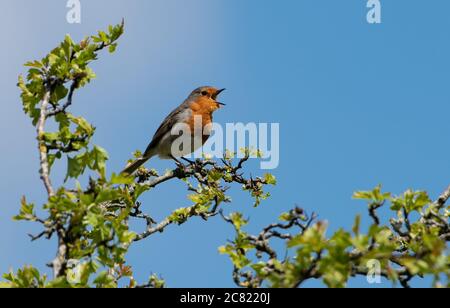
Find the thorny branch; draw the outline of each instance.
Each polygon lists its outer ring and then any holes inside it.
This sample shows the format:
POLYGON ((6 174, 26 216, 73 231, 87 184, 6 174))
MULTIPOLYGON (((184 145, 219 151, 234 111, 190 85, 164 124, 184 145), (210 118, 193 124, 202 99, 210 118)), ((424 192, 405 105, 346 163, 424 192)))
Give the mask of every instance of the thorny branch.
MULTIPOLYGON (((310 217, 302 208, 297 207, 289 212, 289 220, 285 223, 275 223, 266 227, 256 236, 246 234, 245 236, 250 245, 255 247, 256 251, 256 257, 261 260, 265 254, 269 260, 267 263, 266 271, 277 271, 273 261, 278 259, 278 254, 270 245, 270 239, 290 240, 294 237, 293 232, 302 234, 311 227, 312 223, 317 219, 317 215, 314 212, 310 217), (286 230, 290 230, 292 233, 282 233, 286 230), (291 229, 297 227, 300 231, 293 230, 291 229)), ((234 266, 233 275, 234 282, 240 287, 247 287, 256 288, 260 287, 264 281, 249 271, 242 271, 236 266, 234 266)), ((223 219, 234 226, 237 232, 239 231, 232 218, 224 215, 222 210, 220 213, 223 219)), ((315 271, 313 268, 306 271, 311 275, 314 275, 315 271)))
MULTIPOLYGON (((140 170, 137 174, 137 185, 142 185, 151 188, 175 178, 183 179, 194 178, 202 187, 213 187, 218 190, 223 194, 229 189, 216 181, 209 179, 209 175, 213 170, 221 173, 228 172, 230 176, 227 182, 235 182, 254 189, 261 189, 261 185, 265 184, 265 180, 260 178, 252 179, 246 179, 240 172, 244 163, 250 157, 246 156, 240 159, 236 167, 231 166, 229 162, 223 159, 224 165, 221 165, 214 161, 210 160, 197 160, 187 165, 180 165, 175 169, 168 172, 164 175, 154 177, 154 172, 146 170, 140 170)), ((144 239, 155 233, 162 232, 169 226, 175 223, 181 224, 185 221, 175 221, 171 216, 167 217, 158 223, 149 214, 144 214, 141 210, 141 204, 137 203, 134 207, 134 211, 129 215, 132 217, 145 220, 146 224, 146 231, 137 235, 134 241, 139 241, 144 239)), ((187 214, 187 218, 195 216, 198 216, 205 220, 207 220, 219 214, 221 202, 215 197, 213 203, 207 212, 198 211, 198 206, 194 205, 184 209, 187 214)), ((189 190, 198 193, 198 191, 189 184, 189 190)), ((135 187, 129 187, 130 193, 133 193, 135 187)), ((114 208, 118 204, 112 204, 107 207, 114 208)), ((226 198, 223 202, 229 202, 226 198)))
MULTIPOLYGON (((242 233, 231 218, 226 216, 221 212, 223 219, 234 226, 236 230, 256 251, 256 256, 259 260, 265 255, 269 258, 264 270, 268 273, 277 273, 277 269, 274 265, 274 261, 278 261, 278 256, 274 249, 270 246, 270 239, 276 238, 282 240, 289 241, 294 237, 292 227, 296 226, 300 228, 300 235, 310 228, 317 217, 314 213, 310 218, 306 216, 303 210, 297 207, 289 213, 289 221, 285 223, 272 224, 268 226, 257 236, 242 233), (285 232, 287 230, 292 232, 285 232)), ((399 247, 392 255, 389 260, 395 267, 390 268, 395 272, 401 286, 405 288, 410 288, 410 281, 415 277, 401 261, 402 257, 411 257, 420 260, 425 252, 413 253, 403 247, 399 247)), ((264 281, 264 277, 259 276, 256 272, 239 268, 235 265, 233 271, 233 280, 238 287, 255 288, 261 287, 264 281)), ((407 242, 411 241, 411 223, 409 219, 409 213, 403 210, 403 220, 391 220, 391 226, 395 235, 399 237, 399 242, 407 242)), ((322 258, 322 250, 311 261, 311 265, 300 272, 297 280, 290 287, 297 288, 307 280, 321 277, 319 264, 322 258)), ((429 227, 437 224, 441 229, 441 239, 445 241, 450 240, 450 229, 448 221, 444 220, 439 216, 430 211, 430 214, 422 218, 422 222, 429 227)), ((360 252, 356 251, 350 253, 351 265, 351 276, 366 276, 371 272, 367 267, 360 264, 359 259, 364 255, 360 252)), ((450 185, 438 198, 433 204, 437 206, 438 210, 442 209, 450 198, 450 185)), ((369 205, 369 215, 372 219, 375 225, 379 226, 381 223, 376 211, 384 204, 382 203, 369 205)), ((386 270, 381 270, 380 275, 385 278, 389 279, 393 275, 386 270)), ((377 244, 374 240, 369 247, 367 253, 376 249, 377 244)), ((279 261, 284 263, 289 260, 279 261)), ((243 251, 239 253, 247 254, 243 251)))

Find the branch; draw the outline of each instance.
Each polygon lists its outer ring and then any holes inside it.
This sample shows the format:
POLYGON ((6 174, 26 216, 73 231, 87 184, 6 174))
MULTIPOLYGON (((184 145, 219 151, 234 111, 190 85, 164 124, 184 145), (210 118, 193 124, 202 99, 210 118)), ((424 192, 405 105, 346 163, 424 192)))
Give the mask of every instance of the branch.
MULTIPOLYGON (((178 177, 182 175, 178 172, 178 169, 174 169, 176 170, 171 170, 166 173, 165 175, 161 176, 158 177, 151 180, 144 181, 139 184, 141 184, 150 187, 148 188, 153 188, 161 184, 170 180, 178 177)), ((183 174, 187 176, 187 173, 185 173, 183 174)))
POLYGON ((40 116, 37 125, 37 129, 38 147, 40 155, 40 172, 41 178, 47 191, 49 197, 54 196, 54 190, 52 186, 49 173, 48 150, 45 142, 43 137, 45 133, 45 125, 47 117, 46 111, 49 104, 51 94, 49 85, 47 85, 47 89, 45 93, 41 103, 40 116))
MULTIPOLYGON (((47 109, 50 102, 51 92, 51 81, 47 80, 45 84, 47 88, 41 103, 40 116, 37 125, 37 132, 39 145, 40 161, 40 170, 41 178, 47 191, 49 198, 55 195, 55 193, 50 180, 50 170, 48 158, 48 149, 44 140, 45 128, 47 117, 47 109)), ((58 235, 58 250, 55 258, 52 263, 54 278, 59 277, 64 274, 67 251, 67 246, 65 242, 65 235, 64 226, 62 226, 58 223, 56 223, 56 231, 58 235)))
MULTIPOLYGON (((225 160, 222 161, 225 166, 221 166, 217 162, 210 160, 197 160, 186 166, 179 163, 176 169, 167 172, 165 175, 150 179, 155 173, 142 169, 137 174, 137 183, 148 187, 153 188, 160 184, 175 178, 183 179, 191 177, 195 178, 198 182, 200 186, 209 187, 214 187, 225 193, 228 188, 216 183, 216 181, 211 181, 208 175, 211 170, 216 170, 223 174, 229 171, 232 179, 230 182, 234 182, 245 185, 249 189, 261 191, 262 184, 265 184, 265 180, 260 178, 254 179, 245 179, 242 175, 237 173, 248 159, 247 156, 239 161, 237 167, 233 167, 225 160)), ((171 215, 155 226, 154 220, 148 215, 142 213, 139 209, 140 205, 135 207, 136 212, 129 215, 136 218, 146 219, 147 225, 147 230, 136 237, 134 241, 140 241, 150 236, 155 233, 164 231, 166 227, 174 223, 181 223, 172 220, 171 215)), ((219 214, 220 201, 216 197, 210 210, 206 213, 197 213, 198 205, 185 208, 189 218, 195 216, 199 216, 206 220, 219 214)), ((290 235, 283 235, 271 229, 279 226, 276 225, 269 229, 270 236, 267 238, 274 237, 285 238, 290 235)), ((131 194, 135 191, 135 187, 128 187, 131 194)), ((261 247, 268 247, 268 245, 260 244, 261 247)), ((191 187, 188 189, 199 193, 191 187)), ((301 226, 296 220, 295 225, 301 226)), ((267 239, 261 239, 261 243, 267 239)))
POLYGON ((446 190, 440 195, 438 199, 435 203, 438 207, 440 209, 442 209, 445 205, 445 204, 450 198, 450 186, 448 186, 446 190))
POLYGON ((160 223, 157 226, 153 227, 152 228, 150 223, 148 223, 148 227, 146 231, 144 233, 137 235, 134 241, 140 241, 147 238, 148 237, 155 233, 160 232, 160 233, 164 231, 165 228, 171 224, 172 224, 172 221, 168 218, 166 218, 160 223))
MULTIPOLYGON (((154 220, 147 215, 141 215, 141 218, 146 219, 147 223, 147 230, 144 232, 136 236, 134 240, 135 242, 140 241, 147 238, 152 235, 159 232, 160 233, 164 232, 165 228, 177 222, 171 219, 172 215, 166 218, 161 222, 154 227, 153 228, 154 220)), ((189 217, 199 216, 206 220, 219 214, 218 203, 216 203, 212 210, 206 213, 202 213, 198 214, 196 213, 197 205, 186 208, 187 212, 189 213, 189 217)), ((134 216, 137 217, 139 216, 134 216)))

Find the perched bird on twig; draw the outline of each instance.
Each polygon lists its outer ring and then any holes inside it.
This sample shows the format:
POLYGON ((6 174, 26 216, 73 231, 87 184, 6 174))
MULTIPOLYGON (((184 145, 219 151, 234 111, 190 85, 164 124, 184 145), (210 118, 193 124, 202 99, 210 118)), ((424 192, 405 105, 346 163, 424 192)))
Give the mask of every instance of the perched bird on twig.
POLYGON ((122 171, 122 174, 132 174, 147 161, 153 157, 158 156, 163 159, 173 159, 179 164, 178 158, 193 153, 207 141, 210 135, 210 125, 213 120, 212 116, 215 111, 221 108, 224 104, 217 101, 218 95, 226 89, 217 89, 213 87, 206 86, 195 89, 183 103, 169 114, 162 123, 156 132, 151 142, 142 156, 131 163, 122 171), (173 146, 174 141, 179 137, 176 126, 181 125, 189 130, 187 137, 188 142, 181 145, 175 152, 173 146), (201 126, 201 132, 196 132, 196 123, 199 119, 201 126))

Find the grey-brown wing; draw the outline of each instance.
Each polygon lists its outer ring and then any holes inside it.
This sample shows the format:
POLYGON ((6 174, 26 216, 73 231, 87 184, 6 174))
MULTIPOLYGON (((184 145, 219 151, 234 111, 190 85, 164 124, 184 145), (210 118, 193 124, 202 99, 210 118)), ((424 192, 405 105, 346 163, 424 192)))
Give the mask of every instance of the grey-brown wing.
POLYGON ((190 102, 186 101, 170 113, 164 120, 155 133, 151 142, 148 146, 143 156, 146 157, 158 144, 167 132, 171 130, 175 124, 179 122, 181 116, 189 107, 189 103, 190 102))

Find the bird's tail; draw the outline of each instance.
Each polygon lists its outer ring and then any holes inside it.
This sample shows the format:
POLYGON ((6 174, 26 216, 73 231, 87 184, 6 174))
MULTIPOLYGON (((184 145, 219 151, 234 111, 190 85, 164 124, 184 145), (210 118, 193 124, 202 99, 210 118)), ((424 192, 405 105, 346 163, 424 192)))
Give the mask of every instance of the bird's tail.
POLYGON ((128 165, 121 173, 121 174, 130 175, 134 173, 140 167, 152 157, 150 156, 148 157, 143 157, 136 160, 128 165))

